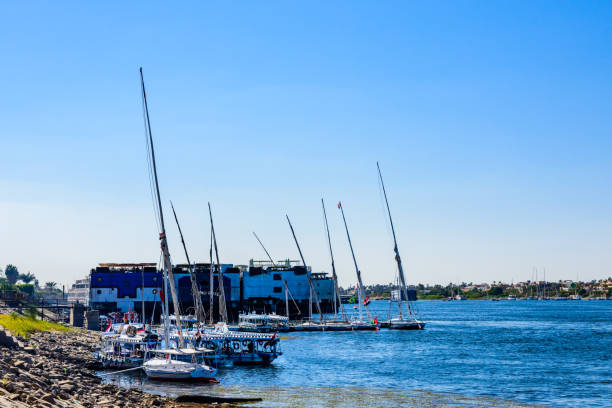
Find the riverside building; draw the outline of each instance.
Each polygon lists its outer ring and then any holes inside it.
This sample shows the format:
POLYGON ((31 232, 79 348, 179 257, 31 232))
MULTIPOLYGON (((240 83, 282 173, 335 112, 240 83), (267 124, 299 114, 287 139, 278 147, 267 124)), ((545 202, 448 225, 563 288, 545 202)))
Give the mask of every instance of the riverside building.
MULTIPOLYGON (((268 265, 252 261, 249 266, 241 266, 230 264, 222 264, 223 283, 229 320, 236 323, 241 312, 276 313, 285 315, 286 304, 285 300, 289 298, 291 318, 307 317, 309 310, 309 288, 306 274, 310 274, 316 291, 324 310, 332 310, 333 282, 325 273, 311 273, 310 267, 296 266, 289 261, 282 265, 268 265)), ((84 303, 103 314, 114 312, 135 312, 142 316, 143 304, 145 316, 149 322, 152 316, 154 321, 158 321, 161 309, 163 275, 155 263, 103 263, 90 270, 89 278, 75 282, 88 292, 88 301, 84 303)), ((178 264, 173 266, 175 285, 183 314, 192 314, 194 304, 188 264, 178 264)), ((210 263, 197 263, 193 265, 204 309, 208 315, 210 306, 210 263)), ((218 321, 218 274, 213 272, 213 318, 218 321)), ((170 314, 174 307, 170 304, 170 314)))

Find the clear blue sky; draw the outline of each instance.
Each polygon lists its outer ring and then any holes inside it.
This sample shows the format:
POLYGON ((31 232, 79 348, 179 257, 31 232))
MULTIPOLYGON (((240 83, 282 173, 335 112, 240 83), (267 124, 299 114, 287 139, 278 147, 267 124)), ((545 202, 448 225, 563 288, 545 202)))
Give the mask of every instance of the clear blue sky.
POLYGON ((342 199, 365 283, 390 282, 395 276, 391 237, 382 208, 375 163, 381 161, 409 282, 521 280, 532 278, 533 267, 547 268, 547 279, 603 278, 612 274, 612 3, 563 1, 480 2, 180 2, 169 5, 147 2, 62 3, 57 2, 3 2, 0 13, 0 266, 11 262, 45 280, 67 283, 84 275, 99 262, 157 261, 159 249, 147 177, 138 67, 144 67, 171 248, 175 261, 184 261, 167 203, 174 200, 193 259, 207 260, 208 244, 207 201, 212 201, 222 262, 240 264, 265 256, 250 233, 256 231, 276 258, 298 257, 283 215, 290 214, 307 259, 316 271, 330 270, 319 199, 325 196, 341 285, 354 284, 355 275, 336 202, 342 199))

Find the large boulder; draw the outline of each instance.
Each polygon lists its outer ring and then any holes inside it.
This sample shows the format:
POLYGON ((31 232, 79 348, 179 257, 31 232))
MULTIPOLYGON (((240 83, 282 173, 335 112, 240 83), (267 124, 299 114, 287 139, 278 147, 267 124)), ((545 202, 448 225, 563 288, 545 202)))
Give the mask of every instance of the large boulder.
POLYGON ((0 324, 0 347, 14 348, 18 348, 19 347, 19 343, 16 338, 12 336, 11 332, 6 329, 2 326, 0 324))

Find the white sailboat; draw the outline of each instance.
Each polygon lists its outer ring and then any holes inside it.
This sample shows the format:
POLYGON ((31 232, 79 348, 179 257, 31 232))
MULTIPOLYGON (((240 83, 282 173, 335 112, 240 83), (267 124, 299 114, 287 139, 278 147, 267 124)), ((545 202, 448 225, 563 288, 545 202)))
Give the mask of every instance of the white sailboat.
POLYGON ((395 259, 398 267, 398 272, 401 286, 401 290, 398 299, 398 317, 389 319, 389 329, 420 330, 424 329, 425 323, 419 320, 416 315, 414 308, 410 304, 402 265, 395 232, 388 201, 382 176, 378 162, 377 161, 377 166, 379 177, 383 191, 387 210, 393 236, 394 244, 395 259), (407 313, 404 313, 402 306, 404 300, 407 307, 407 313), (403 294, 404 299, 401 298, 403 294))
POLYGON ((149 378, 158 380, 185 381, 218 382, 214 377, 217 370, 203 363, 203 359, 210 350, 185 348, 183 349, 172 348, 168 349, 161 349, 153 351, 157 356, 145 362, 143 366, 145 372, 149 378))
MULTIPOLYGON (((163 343, 165 349, 154 351, 155 357, 144 362, 143 367, 146 374, 151 378, 166 380, 188 380, 215 381, 214 376, 216 369, 209 367, 201 362, 200 358, 207 350, 184 349, 184 340, 182 335, 180 319, 177 319, 178 335, 178 348, 170 347, 169 327, 170 323, 168 303, 168 296, 164 296, 163 343)), ((145 119, 145 128, 147 135, 148 149, 151 155, 150 167, 152 183, 155 187, 156 199, 155 203, 160 231, 159 237, 163 259, 163 267, 164 293, 167 293, 169 282, 176 316, 181 316, 179 304, 172 272, 172 266, 167 241, 157 174, 154 148, 142 69, 140 71, 145 119)))

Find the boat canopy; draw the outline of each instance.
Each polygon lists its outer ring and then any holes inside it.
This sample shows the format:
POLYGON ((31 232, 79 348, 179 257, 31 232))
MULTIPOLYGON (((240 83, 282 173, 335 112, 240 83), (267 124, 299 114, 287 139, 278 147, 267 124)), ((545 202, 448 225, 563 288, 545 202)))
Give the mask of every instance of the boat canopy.
POLYGON ((179 355, 184 355, 203 354, 210 353, 214 350, 203 348, 192 349, 190 348, 183 348, 181 349, 165 349, 151 350, 152 353, 164 354, 179 355))

